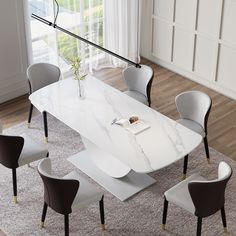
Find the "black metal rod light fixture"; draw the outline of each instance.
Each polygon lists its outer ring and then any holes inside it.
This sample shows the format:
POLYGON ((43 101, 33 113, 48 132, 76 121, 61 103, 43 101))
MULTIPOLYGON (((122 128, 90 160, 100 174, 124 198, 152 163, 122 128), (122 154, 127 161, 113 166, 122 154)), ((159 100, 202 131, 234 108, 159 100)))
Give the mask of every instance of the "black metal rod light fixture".
POLYGON ((57 10, 56 15, 54 19, 54 22, 51 22, 35 14, 30 15, 33 16, 31 17, 45 24, 54 28, 71 36, 75 38, 101 50, 128 63, 129 64, 133 65, 137 68, 141 68, 141 65, 117 54, 90 41, 63 28, 57 25, 56 23, 59 11, 59 5, 57 1, 55 0, 54 0, 57 6, 57 10))

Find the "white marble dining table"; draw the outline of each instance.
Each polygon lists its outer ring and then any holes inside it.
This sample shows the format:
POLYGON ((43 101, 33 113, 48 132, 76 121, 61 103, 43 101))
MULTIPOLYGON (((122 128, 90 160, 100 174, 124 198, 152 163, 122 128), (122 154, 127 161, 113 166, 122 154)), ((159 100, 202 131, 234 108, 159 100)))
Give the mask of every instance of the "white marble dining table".
POLYGON ((80 134, 86 148, 87 149, 67 159, 76 166, 121 200, 124 200, 157 181, 146 174, 153 172, 165 167, 181 159, 188 154, 201 143, 202 137, 198 134, 180 124, 155 110, 137 101, 118 90, 110 86, 90 75, 83 81, 84 97, 80 98, 78 91, 78 81, 71 78, 62 80, 47 86, 31 94, 29 98, 32 104, 40 111, 46 111, 80 134), (130 132, 122 126, 112 124, 112 120, 123 118, 127 119, 131 116, 138 116, 141 121, 151 127, 136 135, 130 132))

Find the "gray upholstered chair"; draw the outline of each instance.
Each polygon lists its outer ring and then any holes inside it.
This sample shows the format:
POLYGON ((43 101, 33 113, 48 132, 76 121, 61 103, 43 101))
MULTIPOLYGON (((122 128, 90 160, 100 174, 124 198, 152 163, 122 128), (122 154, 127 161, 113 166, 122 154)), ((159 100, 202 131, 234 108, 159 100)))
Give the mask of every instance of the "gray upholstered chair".
POLYGON ((197 230, 197 236, 201 236, 202 219, 211 215, 221 210, 221 215, 224 228, 225 232, 227 232, 227 228, 225 212, 224 203, 225 205, 225 192, 226 186, 232 174, 232 170, 230 166, 224 162, 220 162, 218 169, 218 179, 209 181, 204 178, 198 174, 194 174, 183 181, 179 183, 164 193, 165 198, 164 201, 163 217, 162 222, 162 228, 165 230, 168 206, 169 202, 173 203, 179 206, 193 214, 198 217, 197 230))
MULTIPOLYGON (((176 96, 175 101, 177 109, 180 115, 180 119, 177 122, 194 131, 198 133, 203 137, 206 155, 208 163, 210 163, 210 159, 208 143, 207 138, 207 124, 209 115, 211 108, 212 102, 210 97, 206 94, 202 92, 198 91, 186 91, 176 96)), ((188 156, 187 154, 184 158, 183 180, 186 177, 188 160, 188 156)))
POLYGON ((101 223, 103 231, 105 228, 104 206, 103 199, 104 197, 101 191, 91 184, 75 171, 72 172, 62 178, 55 177, 51 173, 51 163, 50 159, 43 159, 38 166, 38 170, 44 184, 44 204, 41 222, 41 228, 43 228, 46 216, 48 206, 57 212, 64 215, 65 232, 65 236, 69 236, 69 214, 89 205, 90 204, 95 202, 99 202, 101 223))
POLYGON ((123 77, 129 90, 124 92, 124 93, 133 98, 146 105, 151 106, 151 95, 150 97, 152 83, 154 74, 152 68, 148 66, 144 65, 141 65, 141 68, 137 68, 133 66, 130 66, 123 70, 123 77))
POLYGON ((0 163, 6 167, 12 169, 13 191, 13 199, 16 204, 17 202, 17 182, 16 169, 19 167, 24 165, 49 156, 48 150, 43 147, 32 140, 28 135, 24 134, 20 136, 12 136, 0 134, 0 163))
MULTIPOLYGON (((59 68, 57 66, 47 63, 37 63, 29 66, 27 70, 28 81, 29 81, 30 94, 36 91, 41 88, 58 81, 60 77, 61 73, 59 68)), ((43 111, 44 130, 45 134, 45 141, 48 142, 48 130, 47 119, 47 115, 46 111, 43 111)), ((31 103, 28 119, 28 127, 30 127, 31 119, 33 110, 33 106, 31 103)))

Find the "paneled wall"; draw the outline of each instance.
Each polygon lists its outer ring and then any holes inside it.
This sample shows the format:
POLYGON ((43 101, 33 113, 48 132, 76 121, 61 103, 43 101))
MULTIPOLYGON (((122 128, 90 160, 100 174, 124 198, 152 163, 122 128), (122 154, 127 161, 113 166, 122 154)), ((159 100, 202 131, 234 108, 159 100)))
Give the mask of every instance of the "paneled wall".
POLYGON ((23 14, 24 10, 23 0, 9 0, 5 1, 1 1, 0 14, 0 103, 15 97, 25 94, 28 90, 28 86, 26 78, 27 58, 26 42, 25 29, 24 18, 23 14))
MULTIPOLYGON (((144 47, 145 49, 141 50, 144 56, 170 69, 182 74, 191 79, 221 92, 236 99, 236 29, 235 25, 236 21, 236 0, 148 0, 149 8, 143 14, 144 17, 142 21, 147 21, 145 18, 151 18, 151 27, 149 31, 149 36, 141 45, 149 44, 149 47, 144 47)), ((148 25, 143 22, 141 22, 143 26, 148 25)))

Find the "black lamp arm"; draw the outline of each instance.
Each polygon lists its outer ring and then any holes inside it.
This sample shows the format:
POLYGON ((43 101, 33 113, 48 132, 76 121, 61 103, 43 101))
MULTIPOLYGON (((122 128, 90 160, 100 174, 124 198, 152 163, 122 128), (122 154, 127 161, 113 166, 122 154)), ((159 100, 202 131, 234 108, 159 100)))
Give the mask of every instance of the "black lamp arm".
POLYGON ((103 51, 128 63, 129 64, 133 65, 137 68, 141 68, 141 65, 130 60, 115 53, 94 43, 75 34, 59 26, 55 23, 56 21, 57 16, 55 17, 54 22, 54 23, 47 20, 35 14, 32 14, 32 18, 33 18, 49 26, 51 26, 60 31, 65 33, 86 43, 103 51))
POLYGON ((57 0, 54 0, 54 2, 55 2, 57 7, 56 14, 54 20, 54 24, 56 24, 57 19, 59 12, 59 10, 60 8, 58 3, 57 0))

